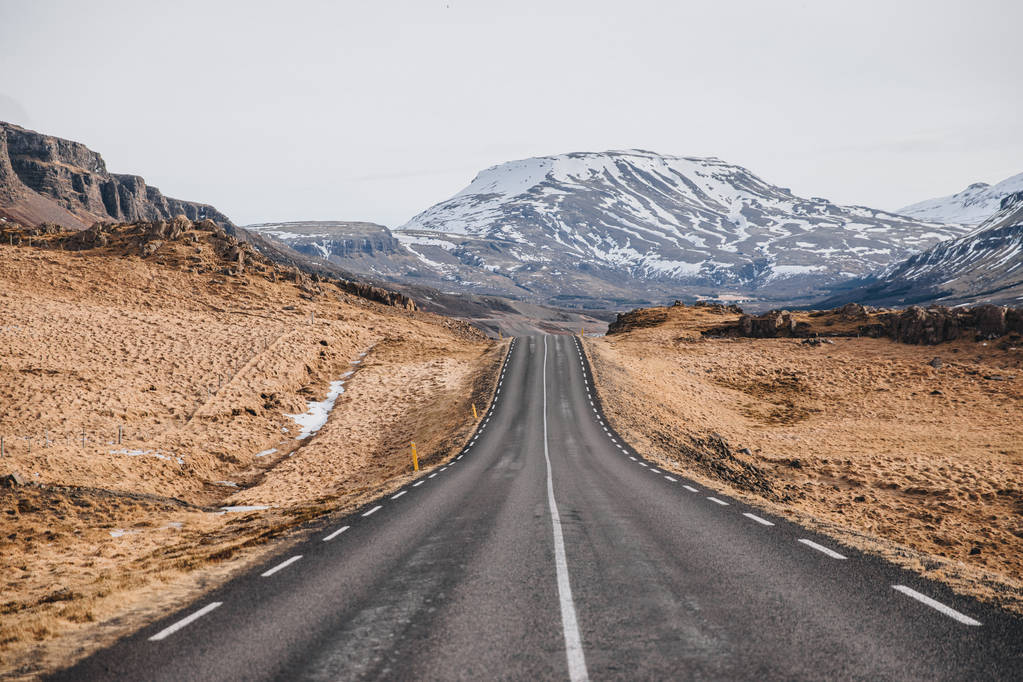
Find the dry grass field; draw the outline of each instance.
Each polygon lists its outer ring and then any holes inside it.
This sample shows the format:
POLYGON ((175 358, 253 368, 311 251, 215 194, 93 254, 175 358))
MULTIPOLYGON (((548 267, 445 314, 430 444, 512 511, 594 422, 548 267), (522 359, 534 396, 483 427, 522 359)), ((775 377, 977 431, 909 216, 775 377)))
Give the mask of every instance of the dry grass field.
POLYGON ((55 237, 36 239, 36 246, 0 244, 0 434, 5 440, 0 475, 18 471, 26 484, 0 491, 0 677, 29 677, 67 663, 143 624, 155 614, 230 576, 269 549, 296 536, 293 529, 314 516, 352 509, 410 478, 409 442, 417 442, 423 465, 429 469, 458 449, 474 428, 470 402, 488 402, 503 349, 470 327, 448 319, 369 302, 329 283, 293 277, 251 254, 245 265, 225 260, 224 236, 189 225, 181 236, 144 251, 129 228, 115 229, 106 245, 78 251, 57 249, 55 237), (333 389, 336 397, 330 417, 316 434, 302 439, 301 416, 333 389))
POLYGON ((771 511, 815 527, 848 544, 873 551, 967 592, 1023 612, 1023 348, 996 341, 959 340, 935 346, 906 345, 874 338, 835 338, 834 343, 812 346, 795 339, 707 338, 701 332, 735 321, 739 315, 723 309, 678 306, 651 310, 644 325, 619 334, 585 340, 600 395, 613 425, 640 450, 670 467, 771 511))

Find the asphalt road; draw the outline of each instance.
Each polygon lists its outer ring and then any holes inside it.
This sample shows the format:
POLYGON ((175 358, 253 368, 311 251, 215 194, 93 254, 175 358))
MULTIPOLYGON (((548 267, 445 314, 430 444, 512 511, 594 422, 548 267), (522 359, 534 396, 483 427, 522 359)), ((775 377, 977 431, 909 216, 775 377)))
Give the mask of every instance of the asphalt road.
POLYGON ((568 335, 515 339, 505 365, 497 397, 470 446, 453 462, 348 517, 321 523, 304 543, 54 677, 63 680, 589 679, 1023 679, 1023 620, 764 513, 647 463, 605 425, 577 339, 568 335))

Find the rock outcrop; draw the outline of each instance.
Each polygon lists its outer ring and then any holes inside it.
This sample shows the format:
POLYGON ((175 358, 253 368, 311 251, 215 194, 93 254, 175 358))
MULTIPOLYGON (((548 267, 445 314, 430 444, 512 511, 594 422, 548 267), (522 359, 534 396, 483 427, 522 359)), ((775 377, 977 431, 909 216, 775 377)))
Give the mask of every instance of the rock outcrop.
POLYGON ((70 251, 82 251, 104 248, 121 255, 155 259, 159 262, 189 269, 195 274, 212 274, 216 276, 235 277, 248 273, 275 282, 280 280, 292 282, 302 291, 301 296, 312 300, 331 291, 348 293, 360 298, 411 311, 419 309, 414 300, 406 295, 364 282, 355 281, 282 263, 262 253, 255 245, 228 232, 210 218, 193 222, 182 214, 169 220, 121 224, 98 222, 83 230, 66 230, 52 223, 45 223, 32 227, 0 222, 0 243, 70 251), (212 252, 213 258, 204 257, 212 252))
POLYGON ((833 310, 807 314, 807 320, 797 321, 793 314, 783 311, 771 311, 758 317, 743 315, 736 324, 715 328, 707 333, 713 335, 728 335, 757 338, 844 336, 886 337, 901 343, 924 345, 932 345, 963 338, 978 340, 995 339, 1006 335, 1023 334, 1023 308, 1011 308, 989 304, 968 308, 928 307, 912 306, 904 310, 879 311, 856 304, 849 304, 833 310), (837 321, 861 323, 832 326, 837 321), (826 317, 826 324, 818 324, 813 321, 826 317))
POLYGON ((178 214, 194 221, 209 219, 221 225, 231 225, 228 217, 209 205, 166 197, 157 188, 149 186, 141 176, 109 173, 101 156, 80 143, 31 131, 9 123, 0 122, 0 216, 29 226, 48 221, 72 229, 82 229, 97 221, 128 222, 169 220, 178 214))

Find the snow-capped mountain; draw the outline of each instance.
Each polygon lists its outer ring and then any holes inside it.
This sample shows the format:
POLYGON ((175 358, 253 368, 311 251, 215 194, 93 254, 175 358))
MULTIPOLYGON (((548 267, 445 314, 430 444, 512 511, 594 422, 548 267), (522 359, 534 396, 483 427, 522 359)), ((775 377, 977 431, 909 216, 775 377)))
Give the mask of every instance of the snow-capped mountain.
POLYGON ((948 305, 986 303, 1019 306, 1023 303, 1023 191, 1004 197, 997 212, 967 235, 941 243, 890 267, 875 277, 868 278, 850 290, 824 303, 828 305, 853 301, 878 305, 903 305, 917 303, 937 303, 948 305))
POLYGON ((975 183, 958 193, 948 196, 923 201, 900 209, 899 213, 919 219, 947 223, 956 223, 976 225, 986 220, 999 209, 1000 203, 1006 196, 1023 190, 1023 172, 993 185, 985 183, 975 183))
POLYGON ((944 240, 960 236, 968 230, 965 226, 930 223, 866 207, 836 205, 824 199, 798 197, 785 188, 769 184, 746 169, 717 159, 667 156, 636 150, 598 153, 576 153, 514 161, 482 171, 466 189, 414 217, 394 233, 427 266, 454 280, 464 277, 466 265, 506 278, 533 294, 568 300, 591 297, 613 301, 623 297, 726 294, 791 301, 818 294, 836 283, 873 272, 944 240))

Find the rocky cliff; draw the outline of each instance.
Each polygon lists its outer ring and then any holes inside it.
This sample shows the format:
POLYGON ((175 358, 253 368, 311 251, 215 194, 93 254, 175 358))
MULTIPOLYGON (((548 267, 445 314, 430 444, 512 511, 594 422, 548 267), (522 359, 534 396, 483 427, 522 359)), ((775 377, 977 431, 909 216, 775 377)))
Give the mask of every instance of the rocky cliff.
POLYGON ((181 214, 192 220, 210 219, 222 225, 230 225, 230 219, 212 206, 166 197, 157 188, 148 186, 141 176, 109 173, 101 156, 81 143, 38 133, 0 121, 0 217, 30 225, 51 222, 73 229, 81 229, 98 221, 130 222, 166 220, 181 214))

